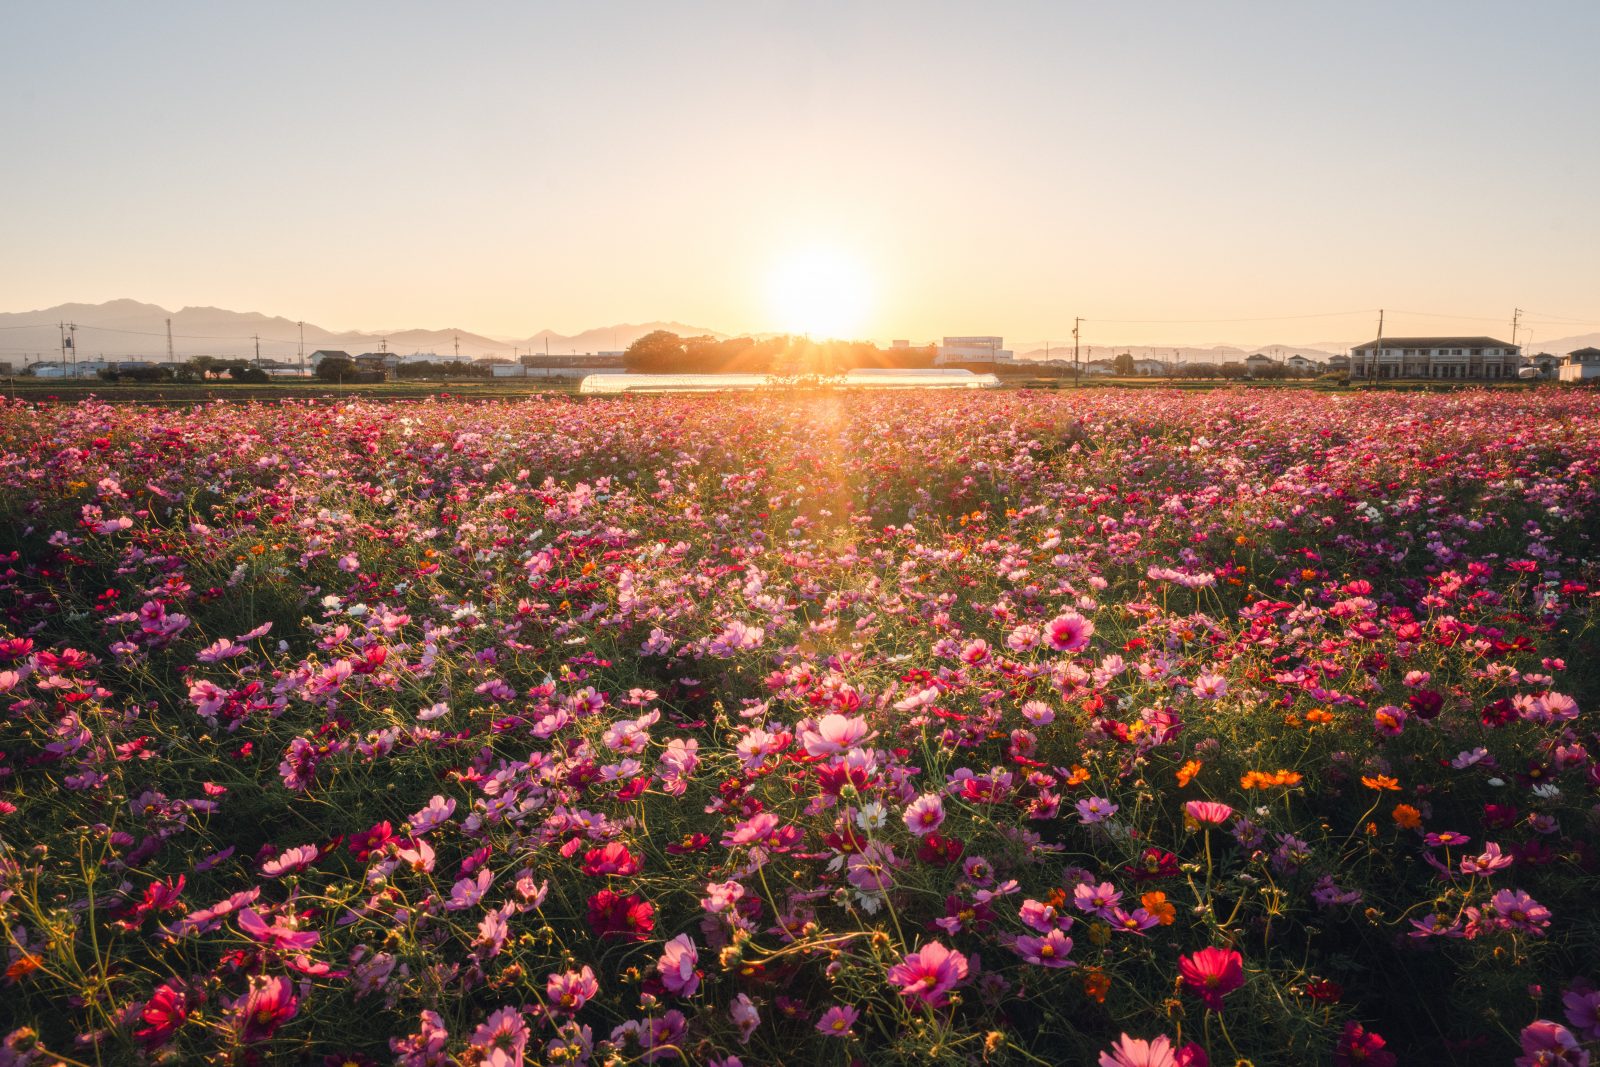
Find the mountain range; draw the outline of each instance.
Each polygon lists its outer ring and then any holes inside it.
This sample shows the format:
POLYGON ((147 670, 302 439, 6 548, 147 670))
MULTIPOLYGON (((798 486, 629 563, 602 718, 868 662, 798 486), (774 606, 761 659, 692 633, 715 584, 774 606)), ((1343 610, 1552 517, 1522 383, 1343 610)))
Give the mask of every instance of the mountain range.
MULTIPOLYGON (((301 323, 282 317, 210 307, 186 307, 175 311, 125 298, 98 304, 70 303, 27 312, 0 313, 0 362, 24 363, 61 358, 61 323, 76 324, 76 348, 80 358, 166 357, 167 325, 170 320, 174 356, 180 360, 191 356, 248 357, 255 355, 258 337, 261 357, 293 361, 300 351, 301 323)), ((620 350, 652 330, 665 329, 681 335, 724 334, 679 322, 625 323, 591 329, 568 335, 545 329, 526 338, 499 338, 457 329, 405 329, 390 331, 334 331, 307 322, 302 328, 306 355, 318 349, 337 349, 356 354, 381 348, 401 354, 432 353, 448 359, 458 351, 463 359, 548 351, 551 355, 620 350)))
MULTIPOLYGON (((61 332, 57 323, 76 323, 76 350, 82 358, 164 357, 167 351, 167 326, 170 319, 173 353, 179 360, 195 356, 250 357, 259 349, 261 357, 292 361, 299 354, 302 324, 284 317, 210 307, 187 307, 174 311, 127 298, 96 304, 70 303, 32 311, 0 314, 0 361, 18 365, 61 358, 61 332)), ((327 347, 357 354, 385 346, 391 352, 469 358, 549 351, 553 355, 621 350, 651 330, 663 329, 685 336, 708 334, 720 338, 730 335, 680 322, 656 321, 597 327, 568 335, 545 329, 525 338, 493 337, 466 330, 413 328, 390 331, 334 331, 309 323, 303 324, 304 353, 327 347)), ((1084 360, 1108 358, 1125 351, 1136 357, 1195 363, 1238 361, 1257 351, 1281 359, 1297 353, 1321 362, 1361 341, 1325 341, 1307 345, 1268 345, 1246 348, 1228 344, 1151 346, 1143 345, 1084 344, 1079 351, 1084 360)), ((1561 355, 1581 347, 1600 346, 1600 332, 1536 342, 1529 351, 1561 355)), ((1047 355, 1045 341, 1025 341, 1009 345, 1023 360, 1043 360, 1047 355)), ((1071 359, 1071 344, 1049 343, 1048 358, 1071 359)))

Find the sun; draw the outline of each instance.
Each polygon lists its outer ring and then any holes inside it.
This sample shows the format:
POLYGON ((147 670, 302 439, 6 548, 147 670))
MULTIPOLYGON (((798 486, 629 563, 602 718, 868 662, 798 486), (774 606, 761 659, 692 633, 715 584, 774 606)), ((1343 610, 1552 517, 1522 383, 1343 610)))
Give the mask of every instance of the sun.
POLYGON ((860 262, 835 249, 818 247, 795 251, 777 264, 769 277, 769 300, 779 328, 787 332, 807 335, 817 339, 850 339, 858 337, 864 326, 870 302, 869 277, 860 262))

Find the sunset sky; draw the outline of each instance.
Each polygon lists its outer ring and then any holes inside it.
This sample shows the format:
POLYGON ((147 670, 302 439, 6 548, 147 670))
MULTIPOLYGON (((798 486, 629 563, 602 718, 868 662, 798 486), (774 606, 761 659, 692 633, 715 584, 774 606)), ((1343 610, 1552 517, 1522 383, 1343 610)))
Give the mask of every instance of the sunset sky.
POLYGON ((1371 336, 1375 307, 1392 308, 1388 333, 1508 333, 1513 305, 1546 338, 1600 329, 1600 3, 1180 3, 100 4, 12 4, 0 40, 0 312, 117 298, 262 311, 339 328, 458 327, 507 337, 667 318, 729 332, 795 329, 879 339, 996 332, 1018 342, 1068 339, 1075 315, 1098 343, 1300 343, 1371 336))

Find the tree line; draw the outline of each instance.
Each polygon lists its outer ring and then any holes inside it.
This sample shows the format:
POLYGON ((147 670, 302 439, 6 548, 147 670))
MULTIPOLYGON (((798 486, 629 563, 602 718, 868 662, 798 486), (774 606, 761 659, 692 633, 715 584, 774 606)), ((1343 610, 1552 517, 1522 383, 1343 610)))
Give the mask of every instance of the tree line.
POLYGON ((746 336, 720 340, 707 335, 683 337, 666 330, 656 330, 637 339, 626 350, 622 359, 627 372, 661 374, 750 372, 801 376, 838 374, 854 369, 931 368, 937 351, 934 346, 883 349, 869 342, 835 341, 815 341, 802 336, 782 335, 757 339, 746 336))

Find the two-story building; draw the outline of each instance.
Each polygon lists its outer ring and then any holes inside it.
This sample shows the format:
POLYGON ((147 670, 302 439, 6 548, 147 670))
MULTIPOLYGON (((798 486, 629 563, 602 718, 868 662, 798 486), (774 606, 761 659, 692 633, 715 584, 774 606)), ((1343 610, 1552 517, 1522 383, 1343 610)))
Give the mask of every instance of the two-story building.
POLYGON ((1371 341, 1350 350, 1352 380, 1415 379, 1470 380, 1508 380, 1517 378, 1520 365, 1520 347, 1491 337, 1397 337, 1371 341))
POLYGON ((1559 379, 1564 382, 1579 382, 1600 379, 1600 348, 1587 347, 1567 353, 1559 369, 1559 379))

